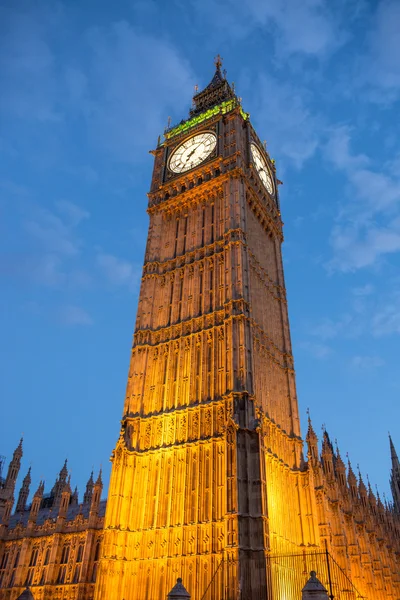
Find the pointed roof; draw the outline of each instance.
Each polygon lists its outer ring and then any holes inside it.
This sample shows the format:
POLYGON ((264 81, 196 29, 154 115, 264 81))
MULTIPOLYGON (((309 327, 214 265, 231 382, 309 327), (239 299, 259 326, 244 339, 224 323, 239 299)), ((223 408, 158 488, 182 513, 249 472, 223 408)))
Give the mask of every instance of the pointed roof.
POLYGON ((21 458, 23 454, 23 437, 21 437, 19 443, 17 447, 14 451, 13 456, 15 458, 21 458))
POLYGON ((99 473, 97 479, 95 483, 95 485, 98 485, 103 486, 102 477, 102 468, 100 468, 99 473))
POLYGON ((29 587, 26 587, 26 588, 22 593, 17 599, 18 600, 34 600, 34 597, 29 587))
POLYGON ((357 479, 355 474, 352 468, 351 463, 349 457, 348 459, 348 474, 347 479, 350 486, 357 487, 357 479))
POLYGON ((400 467, 399 459, 398 458, 392 439, 390 433, 389 434, 389 439, 391 455, 392 465, 393 470, 400 467))
POLYGON ((179 599, 177 600, 184 599, 190 600, 190 594, 185 588, 182 583, 182 578, 179 577, 176 584, 175 585, 168 594, 168 599, 170 600, 179 599))
MULTIPOLYGON (((310 578, 307 582, 306 584, 301 591, 302 591, 304 596, 304 592, 314 592, 316 596, 317 598, 321 597, 318 594, 318 597, 315 593, 316 592, 325 592, 328 598, 328 593, 326 588, 325 588, 317 577, 317 575, 315 571, 311 571, 310 574, 310 578)), ((321 596, 323 599, 324 596, 321 596)))
POLYGON ((193 98, 193 107, 190 112, 190 117, 196 116, 209 109, 225 101, 236 98, 235 94, 221 70, 222 62, 220 55, 215 58, 215 64, 216 70, 209 84, 201 91, 195 94, 193 98))
POLYGON ((26 475, 23 480, 23 486, 29 486, 29 485, 31 482, 31 468, 30 466, 26 475))
POLYGON ((42 497, 44 490, 44 486, 45 482, 41 480, 40 481, 39 485, 34 495, 34 497, 42 497))
POLYGON ((66 458, 63 466, 59 473, 61 482, 62 481, 65 481, 67 477, 68 473, 67 464, 67 460, 66 458))
POLYGON ((341 456, 340 453, 337 443, 336 442, 336 446, 335 465, 335 469, 338 474, 340 472, 344 473, 346 472, 346 468, 341 456))
POLYGON ((306 440, 307 442, 313 440, 318 440, 318 438, 314 430, 311 419, 309 410, 307 410, 308 416, 308 428, 306 436, 306 440))
POLYGON ((87 481, 86 488, 91 487, 93 487, 94 483, 93 476, 93 471, 92 469, 89 480, 87 481))

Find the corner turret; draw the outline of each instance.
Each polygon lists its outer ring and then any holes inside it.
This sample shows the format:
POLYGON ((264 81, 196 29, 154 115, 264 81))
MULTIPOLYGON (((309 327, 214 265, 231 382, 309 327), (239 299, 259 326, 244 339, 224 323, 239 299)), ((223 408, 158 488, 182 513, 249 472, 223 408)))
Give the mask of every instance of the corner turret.
POLYGON ((14 492, 16 483, 20 469, 23 452, 22 448, 23 438, 21 438, 17 447, 13 453, 13 457, 9 465, 7 475, 3 486, 0 490, 0 523, 7 524, 11 513, 14 502, 14 492))

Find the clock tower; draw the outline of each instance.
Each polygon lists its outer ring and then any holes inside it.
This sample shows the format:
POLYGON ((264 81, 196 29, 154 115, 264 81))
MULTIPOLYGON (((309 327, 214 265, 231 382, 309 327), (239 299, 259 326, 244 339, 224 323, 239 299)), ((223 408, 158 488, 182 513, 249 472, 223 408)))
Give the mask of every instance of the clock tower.
POLYGON ((106 512, 103 547, 96 588, 96 600, 164 600, 179 576, 193 600, 250 598, 260 600, 270 597, 276 574, 270 570, 268 558, 271 553, 289 554, 320 543, 311 496, 305 483, 294 372, 281 251, 283 238, 275 165, 257 135, 235 92, 221 71, 221 62, 217 57, 215 74, 208 86, 194 96, 189 118, 166 131, 154 152, 154 165, 148 208, 150 221, 121 430, 112 458, 112 472, 106 512))

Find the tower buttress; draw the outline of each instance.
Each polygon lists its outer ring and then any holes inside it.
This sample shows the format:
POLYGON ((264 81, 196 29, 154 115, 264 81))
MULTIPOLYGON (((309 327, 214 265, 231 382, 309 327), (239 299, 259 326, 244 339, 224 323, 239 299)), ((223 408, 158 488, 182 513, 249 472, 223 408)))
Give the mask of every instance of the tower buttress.
POLYGON ((390 484, 393 498, 394 510, 397 514, 400 514, 400 463, 391 437, 389 433, 389 438, 390 446, 392 467, 391 471, 390 484))
POLYGON ((318 438, 314 430, 310 416, 308 413, 308 428, 306 436, 306 440, 308 448, 308 457, 311 462, 315 464, 319 461, 318 446, 318 438))
POLYGON ((58 509, 60 505, 64 489, 67 482, 68 473, 67 464, 67 460, 66 458, 63 466, 59 473, 59 475, 51 491, 51 494, 54 498, 53 505, 53 509, 58 509))
POLYGON ((93 492, 94 483, 93 478, 93 469, 90 476, 90 477, 86 485, 86 490, 84 494, 83 501, 84 504, 90 504, 92 498, 93 492))
POLYGON ((103 489, 102 474, 102 469, 100 469, 97 480, 94 484, 93 489, 93 493, 91 501, 90 512, 90 516, 97 516, 98 514, 101 495, 103 489))
POLYGON ((16 507, 16 512, 24 512, 26 507, 27 501, 28 500, 31 481, 31 467, 29 467, 28 471, 24 479, 20 490, 16 507))
POLYGON ((325 429, 323 436, 322 448, 321 455, 322 462, 325 475, 328 482, 332 482, 334 479, 334 461, 333 459, 334 455, 332 445, 328 434, 325 429))
POLYGON ((23 455, 22 445, 23 441, 22 437, 17 447, 13 453, 13 457, 9 465, 7 475, 5 481, 4 486, 0 491, 0 523, 7 524, 11 513, 14 502, 14 495, 15 487, 21 464, 21 459, 23 455))
POLYGON ((43 496, 44 490, 44 481, 41 480, 37 489, 34 495, 30 511, 29 517, 29 521, 35 523, 39 512, 43 496))
POLYGON ((66 517, 70 501, 71 494, 70 475, 68 479, 69 480, 64 483, 63 488, 61 492, 61 497, 58 514, 58 518, 64 518, 66 517))
POLYGON ((348 458, 348 471, 347 480, 351 495, 353 499, 353 501, 356 501, 358 497, 358 492, 357 479, 355 474, 352 468, 350 460, 348 458))

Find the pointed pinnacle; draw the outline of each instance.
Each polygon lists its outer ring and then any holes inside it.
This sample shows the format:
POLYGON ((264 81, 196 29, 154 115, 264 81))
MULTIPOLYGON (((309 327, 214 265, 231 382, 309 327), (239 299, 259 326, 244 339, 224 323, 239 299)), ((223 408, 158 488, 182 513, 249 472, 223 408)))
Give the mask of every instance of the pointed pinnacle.
POLYGON ((399 464, 399 461, 394 444, 393 443, 390 433, 389 434, 389 439, 391 455, 392 463, 393 466, 399 464))
POLYGON ((99 485, 103 485, 102 478, 102 468, 100 468, 97 480, 96 479, 96 484, 99 485))

